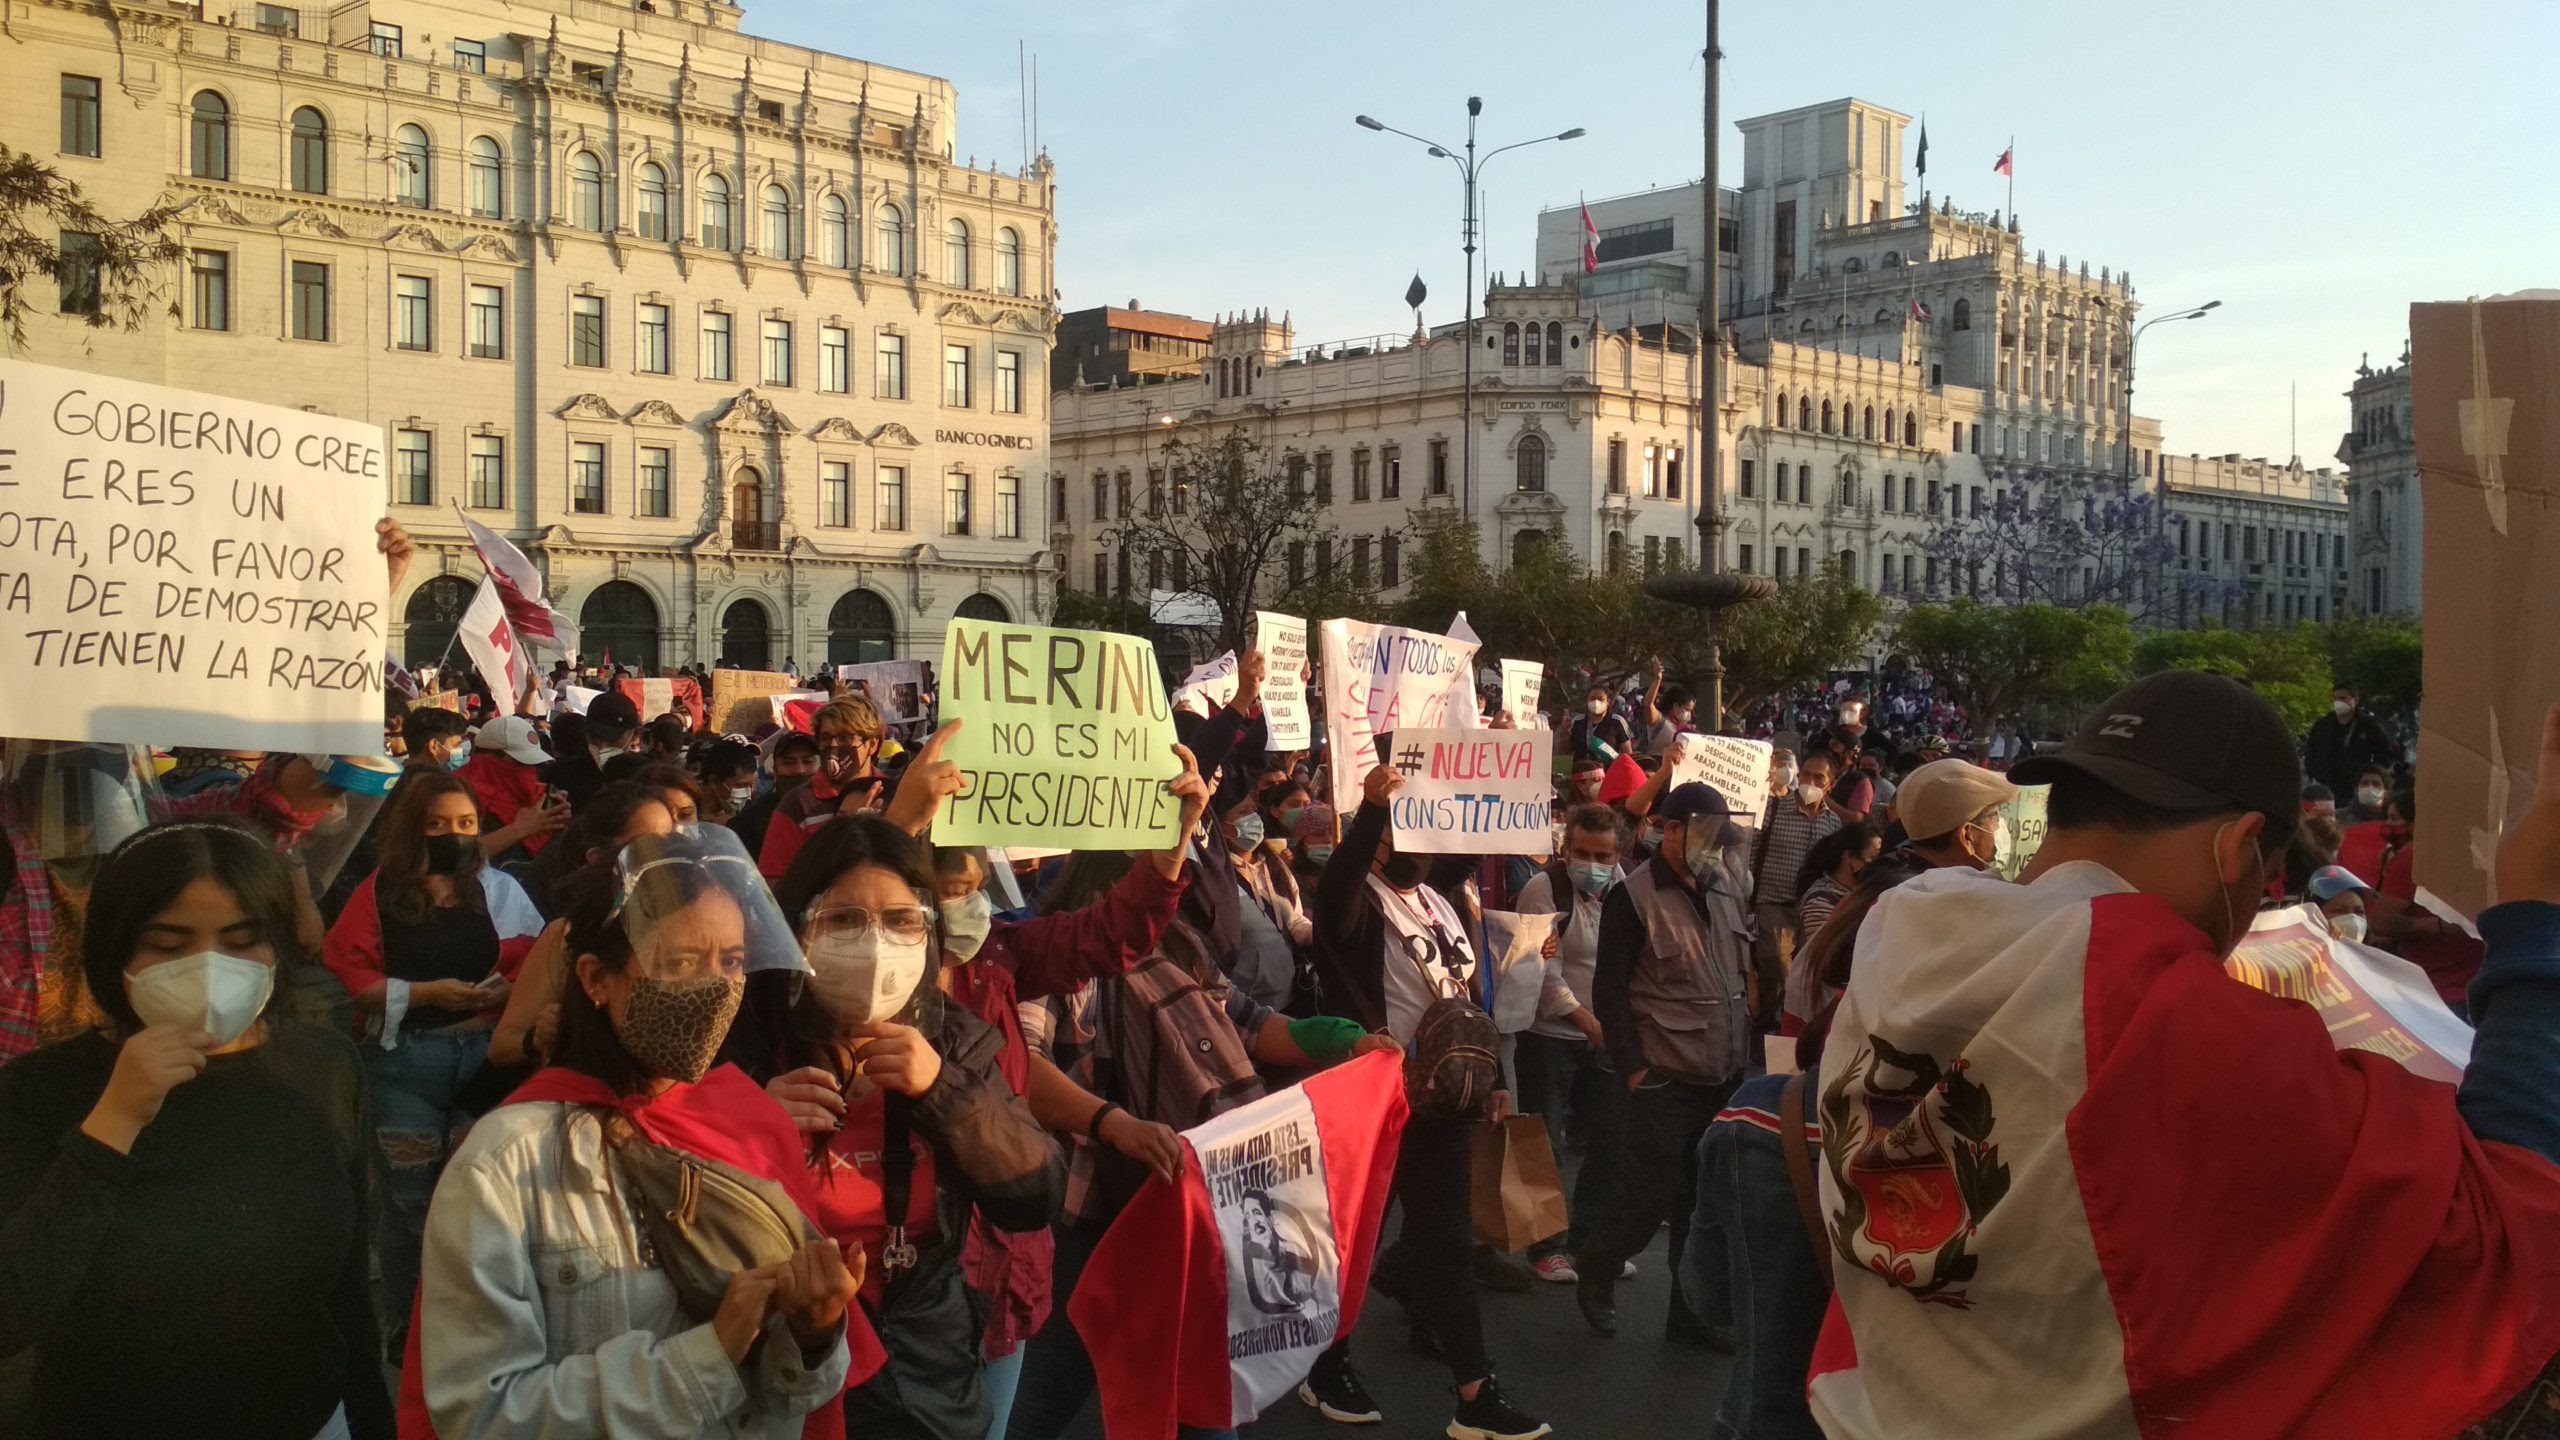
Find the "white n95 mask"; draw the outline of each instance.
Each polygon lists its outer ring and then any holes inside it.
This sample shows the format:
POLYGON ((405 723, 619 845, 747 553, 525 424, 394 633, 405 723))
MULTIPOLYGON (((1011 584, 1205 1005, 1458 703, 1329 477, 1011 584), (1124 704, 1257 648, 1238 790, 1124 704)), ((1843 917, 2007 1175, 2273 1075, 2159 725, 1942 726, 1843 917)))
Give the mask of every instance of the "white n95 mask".
POLYGON ((902 1011, 928 972, 928 947, 923 941, 901 942, 887 938, 875 927, 853 935, 828 935, 813 943, 807 952, 812 990, 830 1015, 843 1024, 859 1024, 891 1018, 902 1011))
POLYGON ((125 978, 126 989, 135 1013, 147 1025, 168 1025, 210 1032, 221 1046, 231 1045, 259 1018, 273 990, 274 968, 264 963, 209 951, 162 963, 125 978))

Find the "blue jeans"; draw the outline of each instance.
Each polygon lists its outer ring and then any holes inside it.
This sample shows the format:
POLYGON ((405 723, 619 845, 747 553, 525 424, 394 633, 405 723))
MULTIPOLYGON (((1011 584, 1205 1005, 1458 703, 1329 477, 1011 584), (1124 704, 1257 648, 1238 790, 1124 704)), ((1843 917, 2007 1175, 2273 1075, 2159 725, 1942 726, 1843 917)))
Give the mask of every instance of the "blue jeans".
MULTIPOLYGON (((1081 1413, 1097 1389, 1092 1360, 1068 1314, 1069 1303, 1082 1272, 1107 1229, 1108 1221, 1082 1224, 1061 1223, 1055 1229, 1056 1250, 1053 1270, 1051 1315, 1040 1331, 1021 1349, 1021 1374, 1012 1401, 1012 1418, 1005 1432, 1009 1440, 1058 1440, 1081 1413)), ((1178 1440, 1237 1440, 1234 1429, 1206 1429, 1179 1425, 1178 1440)))
POLYGON ((1580 1166, 1572 1186, 1569 1231, 1529 1247, 1530 1258, 1591 1249, 1622 1201, 1627 1122, 1626 1088, 1610 1068, 1606 1052, 1582 1038, 1564 1039, 1525 1031, 1516 1037, 1515 1055, 1521 1112, 1537 1114, 1546 1121, 1551 1147, 1562 1157, 1568 1130, 1581 1151, 1580 1166))
POLYGON ((990 1421, 985 1440, 1005 1440, 1015 1396, 1024 1366, 1026 1346, 1018 1345, 1008 1356, 983 1361, 980 1379, 981 1389, 989 1401, 990 1421))
MULTIPOLYGON (((1697 1150, 1697 1207, 1677 1279, 1692 1305, 1703 1309, 1712 1297, 1729 1289, 1736 1347, 1735 1359, 1710 1433, 1714 1440, 1823 1440, 1806 1401, 1807 1375, 1827 1303, 1819 1269, 1799 1215, 1777 1136, 1753 1123, 1726 1121, 1710 1125, 1697 1150)), ((1748 1082, 1732 1103, 1774 1112, 1785 1076, 1766 1076, 1748 1082)))
POLYGON ((376 1207, 375 1244, 381 1279, 379 1308, 386 1352, 396 1363, 404 1345, 418 1281, 424 1222, 440 1173, 471 1121, 453 1106, 456 1097, 484 1064, 492 1031, 484 1025, 401 1035, 397 1049, 386 1051, 370 1046, 365 1050, 382 1202, 376 1207))

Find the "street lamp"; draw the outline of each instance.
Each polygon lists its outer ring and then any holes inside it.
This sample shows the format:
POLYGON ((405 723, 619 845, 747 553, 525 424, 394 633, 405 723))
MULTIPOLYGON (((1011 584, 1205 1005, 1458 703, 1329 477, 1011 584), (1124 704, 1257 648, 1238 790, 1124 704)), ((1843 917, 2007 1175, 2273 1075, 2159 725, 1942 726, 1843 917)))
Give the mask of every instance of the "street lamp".
MULTIPOLYGON (((2134 475, 2132 438, 2135 360, 2141 335, 2154 325, 2166 322, 2202 319, 2224 303, 2217 299, 2198 306, 2154 316, 2128 328, 2119 320, 2119 328, 2126 328, 2128 336, 2125 370, 2123 413, 2120 422, 2121 478, 2129 494, 2132 490, 2134 475)), ((2159 477, 2160 483, 2153 511, 2155 537, 2165 535, 2165 473, 2159 477)))
POLYGON ((1467 127, 1463 158, 1451 147, 1387 125, 1365 114, 1355 116, 1355 123, 1364 129, 1396 135, 1423 145, 1430 156, 1449 160, 1460 169, 1463 186, 1462 248, 1465 255, 1465 272, 1462 419, 1461 495, 1462 514, 1472 522, 1472 368, 1475 349, 1473 261, 1476 250, 1476 203, 1478 180, 1484 166, 1500 154, 1540 143, 1575 140, 1587 134, 1581 126, 1499 147, 1477 157, 1476 126, 1484 102, 1473 95, 1466 101, 1467 127))

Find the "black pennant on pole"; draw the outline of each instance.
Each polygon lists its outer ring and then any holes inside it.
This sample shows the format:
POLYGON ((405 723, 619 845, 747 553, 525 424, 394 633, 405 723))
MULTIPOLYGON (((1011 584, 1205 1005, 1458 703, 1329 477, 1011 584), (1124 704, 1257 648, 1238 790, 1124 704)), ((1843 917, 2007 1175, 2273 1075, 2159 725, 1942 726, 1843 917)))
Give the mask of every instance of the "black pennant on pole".
POLYGON ((1426 299, 1429 291, 1417 271, 1408 287, 1404 299, 1409 308, 1419 309, 1426 299))

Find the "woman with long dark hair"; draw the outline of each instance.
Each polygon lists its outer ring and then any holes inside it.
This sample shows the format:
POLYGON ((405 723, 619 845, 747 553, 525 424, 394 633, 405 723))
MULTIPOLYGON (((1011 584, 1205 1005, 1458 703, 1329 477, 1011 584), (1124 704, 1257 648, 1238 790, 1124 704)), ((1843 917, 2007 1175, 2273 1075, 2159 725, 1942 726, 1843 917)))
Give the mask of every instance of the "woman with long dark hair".
POLYGON ((117 847, 97 873, 82 941, 82 970, 105 1025, 0 1068, 0 1356, 35 1352, 31 1435, 385 1438, 392 1434, 368 1285, 366 1222, 372 1138, 364 1113, 364 1070, 345 1035, 288 1020, 275 1007, 277 966, 299 958, 293 870, 256 835, 221 820, 186 820, 148 828, 117 847))
POLYGON ((808 953, 807 981, 753 984, 730 1053, 808 1137, 807 1163, 816 1176, 816 1218, 823 1232, 866 1261, 860 1301, 890 1350, 884 1373, 846 1394, 846 1431, 860 1436, 982 1440, 988 1406, 980 1382, 982 1317, 967 1293, 960 1257, 971 1211, 1003 1230, 1024 1231, 1046 1227, 1064 1192, 1064 1160, 1001 1073, 1002 1034, 943 993, 934 877, 923 845, 884 817, 857 813, 810 830, 775 894, 808 953))
POLYGON ((446 1159, 472 1119, 465 1091, 485 1063, 493 1019, 506 1005, 511 979, 542 929, 542 918, 512 876, 487 866, 479 842, 479 807, 470 787, 448 773, 414 773, 397 789, 377 828, 379 867, 352 893, 324 945, 324 962, 345 986, 367 1024, 366 1062, 386 1196, 377 1237, 384 1330, 393 1355, 404 1338, 426 1209, 446 1159))
MULTIPOLYGON (((493 1066, 519 1067, 546 1062, 556 1038, 560 1003, 567 977, 566 921, 554 918, 542 931, 517 974, 492 1034, 488 1059, 493 1066)), ((560 843, 545 852, 553 858, 536 866, 560 877, 581 866, 607 862, 641 838, 667 836, 677 827, 672 813, 660 794, 628 781, 604 785, 590 799, 586 810, 560 843)))

